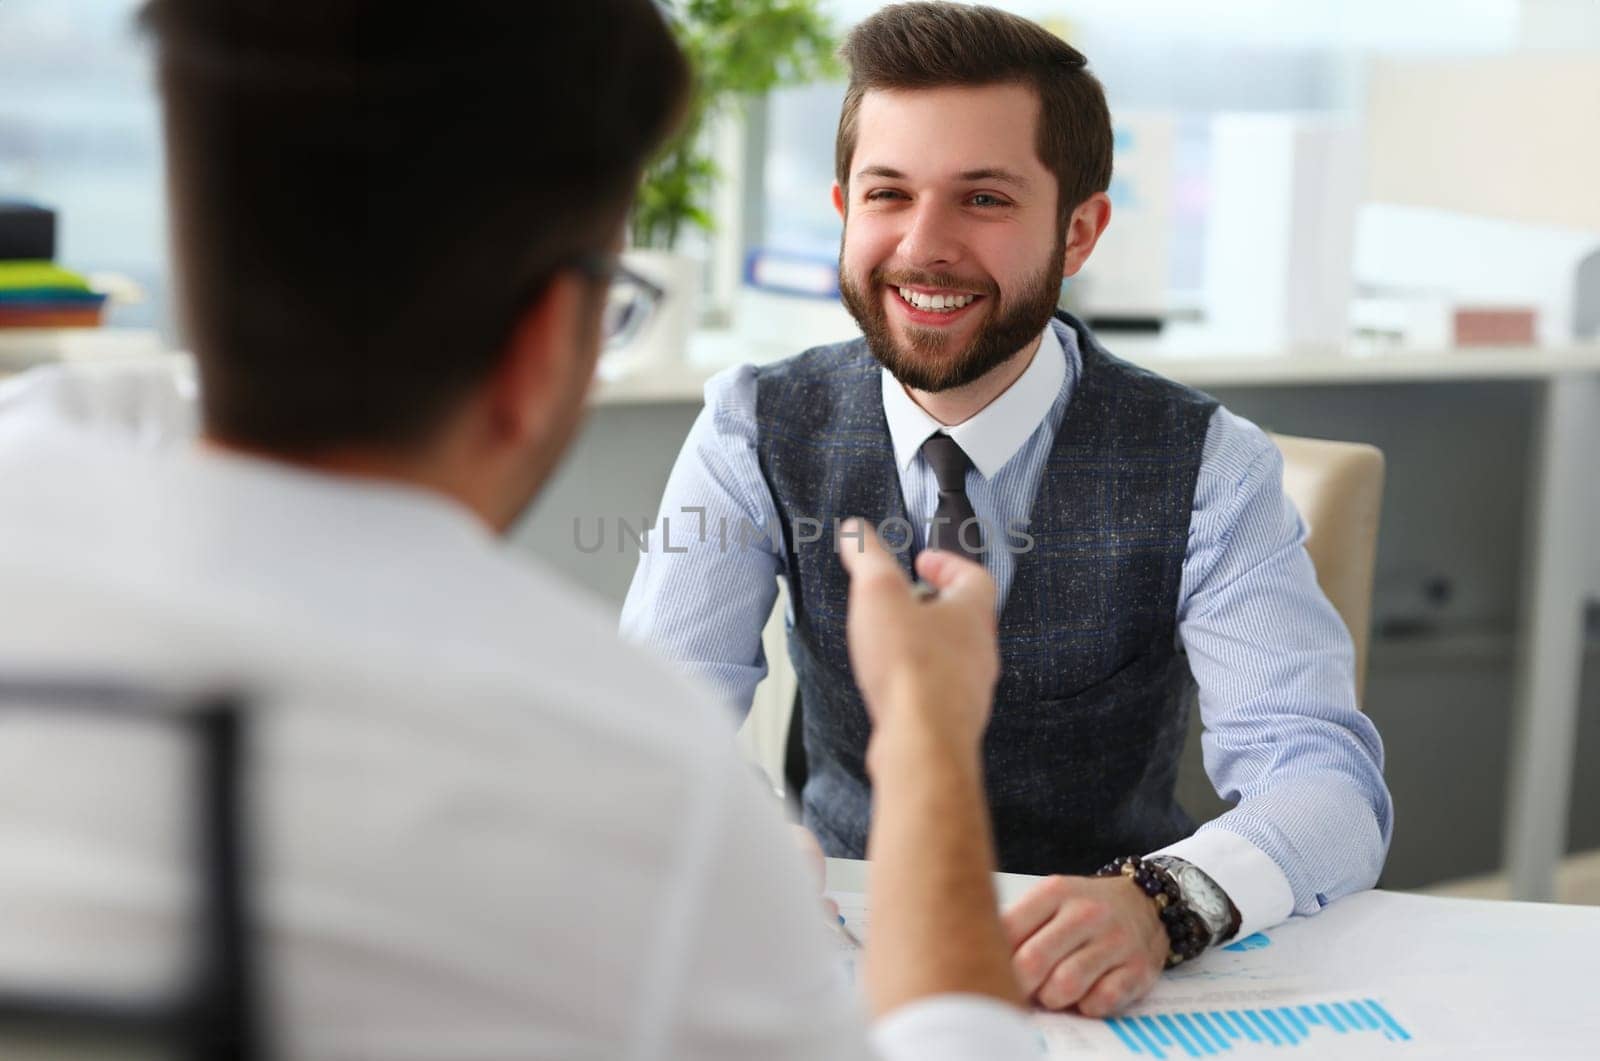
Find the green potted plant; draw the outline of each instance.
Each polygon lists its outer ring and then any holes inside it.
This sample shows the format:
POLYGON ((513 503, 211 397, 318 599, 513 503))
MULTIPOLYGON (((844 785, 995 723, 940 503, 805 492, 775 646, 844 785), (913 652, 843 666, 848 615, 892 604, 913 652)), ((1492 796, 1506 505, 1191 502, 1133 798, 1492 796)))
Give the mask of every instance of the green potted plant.
POLYGON ((717 226, 708 206, 716 183, 722 177, 711 155, 709 131, 714 121, 737 116, 745 101, 785 84, 799 83, 836 72, 834 36, 816 0, 677 0, 668 15, 694 72, 694 92, 682 127, 647 169, 630 218, 630 265, 670 292, 655 321, 635 340, 640 360, 680 357, 695 322, 701 263, 680 251, 679 238, 691 228, 709 232, 717 226))

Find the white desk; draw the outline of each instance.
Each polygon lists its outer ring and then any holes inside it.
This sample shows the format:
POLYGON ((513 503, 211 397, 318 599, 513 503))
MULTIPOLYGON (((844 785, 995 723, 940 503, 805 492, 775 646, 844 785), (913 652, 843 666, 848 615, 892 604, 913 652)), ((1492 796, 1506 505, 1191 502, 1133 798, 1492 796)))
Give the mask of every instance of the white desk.
POLYGON ((155 330, 116 328, 8 328, 0 330, 0 375, 24 371, 35 366, 63 362, 72 363, 163 354, 167 348, 155 330))
MULTIPOLYGON (((1195 387, 1313 386, 1501 380, 1533 382, 1542 388, 1527 479, 1532 486, 1526 518, 1525 596, 1519 624, 1516 689, 1506 820, 1505 863, 1516 899, 1553 900, 1555 869, 1565 849, 1582 662, 1584 601, 1600 598, 1600 344, 1545 348, 1507 347, 1415 351, 1308 348, 1287 351, 1229 342, 1197 329, 1178 327, 1155 337, 1108 336, 1107 345, 1119 356, 1195 387)), ((745 341, 733 333, 700 333, 683 362, 601 374, 593 399, 604 405, 700 401, 705 381, 716 371, 745 360, 764 362, 792 354, 807 344, 802 336, 788 349, 745 341)))
MULTIPOLYGON (((1600 908, 1431 898, 1394 892, 1367 892, 1338 901, 1313 918, 1297 919, 1258 935, 1237 949, 1215 950, 1164 975, 1152 994, 1113 1023, 1060 1014, 1038 1015, 1037 1022, 1052 1057, 1165 1058, 1278 1055, 1291 1046, 1294 1056, 1345 1058, 1592 1058, 1600 1056, 1600 1006, 1593 1000, 1594 955, 1600 952, 1600 908)), ((856 931, 870 936, 870 920, 856 894, 865 888, 866 863, 829 859, 827 880, 856 931)), ((1006 903, 1033 879, 1002 874, 998 890, 1006 903)))

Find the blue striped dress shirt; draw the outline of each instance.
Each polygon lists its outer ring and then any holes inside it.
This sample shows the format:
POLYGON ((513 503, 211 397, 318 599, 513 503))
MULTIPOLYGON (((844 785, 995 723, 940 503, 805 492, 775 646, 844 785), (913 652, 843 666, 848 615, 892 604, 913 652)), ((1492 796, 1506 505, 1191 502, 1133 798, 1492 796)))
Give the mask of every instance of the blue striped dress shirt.
MULTIPOLYGON (((1196 488, 1178 601, 1177 636, 1198 684, 1205 768, 1220 797, 1237 805, 1167 850, 1200 866, 1227 891, 1242 914, 1241 937, 1376 883, 1392 832, 1392 804, 1382 775, 1383 749, 1375 726, 1356 708, 1352 640, 1318 585, 1304 545, 1306 526, 1282 489, 1282 456, 1259 428, 1219 407, 1208 427, 1196 488)), ((666 655, 711 685, 743 714, 767 668, 760 636, 783 574, 782 547, 738 528, 782 528, 756 458, 756 371, 747 365, 725 371, 706 384, 706 403, 678 458, 622 611, 622 634, 666 655)), ((918 450, 928 435, 942 428, 973 458, 966 488, 974 510, 988 527, 1025 526, 1055 433, 1068 415, 1082 359, 1070 332, 1064 345, 1047 326, 1028 369, 999 398, 963 424, 945 428, 921 410, 889 373, 882 373, 884 405, 906 507, 919 549, 937 504, 937 481, 918 450)), ((1010 549, 994 548, 983 557, 1004 605, 1017 559, 1010 549)))

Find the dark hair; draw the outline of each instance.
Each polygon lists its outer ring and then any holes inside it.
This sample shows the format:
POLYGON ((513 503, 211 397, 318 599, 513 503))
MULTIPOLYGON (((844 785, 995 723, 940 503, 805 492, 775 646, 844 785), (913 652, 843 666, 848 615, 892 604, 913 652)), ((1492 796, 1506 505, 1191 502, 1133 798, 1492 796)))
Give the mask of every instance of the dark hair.
POLYGON ((157 36, 176 236, 189 335, 200 367, 205 426, 228 441, 302 455, 347 444, 407 447, 426 438, 452 406, 492 372, 518 317, 557 268, 584 252, 603 251, 623 217, 644 162, 679 118, 689 85, 686 62, 651 0, 588 0, 578 5, 466 0, 416 8, 373 0, 150 0, 141 19, 157 36))
POLYGON ((857 118, 863 94, 873 89, 908 89, 1012 83, 1033 87, 1041 103, 1035 150, 1039 159, 1057 178, 1059 227, 1064 229, 1074 209, 1093 193, 1108 189, 1112 168, 1112 134, 1110 116, 1101 84, 1088 70, 1086 57, 1061 39, 1029 20, 988 7, 918 1, 887 6, 859 24, 848 36, 839 53, 850 68, 850 80, 841 113, 836 142, 836 178, 846 190, 857 137, 857 118))

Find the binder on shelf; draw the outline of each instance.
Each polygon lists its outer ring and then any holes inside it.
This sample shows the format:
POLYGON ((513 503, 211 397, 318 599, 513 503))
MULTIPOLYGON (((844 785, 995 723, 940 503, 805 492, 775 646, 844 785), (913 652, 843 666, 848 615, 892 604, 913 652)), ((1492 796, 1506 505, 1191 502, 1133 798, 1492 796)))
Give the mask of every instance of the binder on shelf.
POLYGON ((102 324, 107 295, 91 290, 85 277, 45 260, 0 261, 0 328, 96 327, 102 324))

